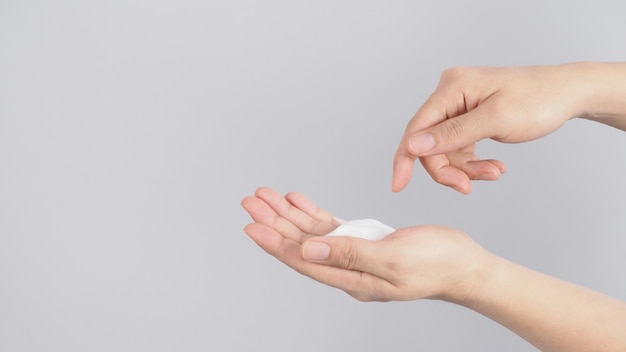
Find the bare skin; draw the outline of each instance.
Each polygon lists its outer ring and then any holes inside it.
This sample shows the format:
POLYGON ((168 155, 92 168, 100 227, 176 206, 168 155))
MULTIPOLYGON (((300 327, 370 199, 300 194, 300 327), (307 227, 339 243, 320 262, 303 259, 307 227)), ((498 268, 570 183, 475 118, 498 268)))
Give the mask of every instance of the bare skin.
POLYGON ((269 188, 259 188, 255 195, 244 199, 242 205, 256 222, 246 226, 245 231, 261 248, 298 272, 325 284, 341 289, 360 301, 379 301, 429 299, 437 299, 465 306, 500 323, 544 351, 626 351, 626 304, 598 293, 528 269, 496 256, 479 246, 464 232, 434 225, 417 226, 398 230, 379 241, 371 241, 350 237, 324 237, 339 224, 331 213, 318 207, 306 197, 297 193, 289 193, 284 197, 269 188))
POLYGON ((447 70, 442 75, 437 89, 417 112, 408 124, 395 156, 392 190, 398 192, 404 189, 412 177, 415 159, 419 159, 426 170, 436 182, 449 186, 465 195, 471 192, 471 180, 497 180, 506 170, 505 164, 499 160, 487 159, 481 160, 475 153, 476 142, 487 138, 506 143, 517 143, 531 141, 555 131, 570 119, 578 117, 594 120, 626 131, 626 63, 575 63, 562 65, 515 67, 459 67, 447 70))
MULTIPOLYGON (((246 233, 264 250, 300 273, 321 282, 343 290, 358 300, 371 301, 438 299, 465 306, 500 323, 544 351, 626 351, 626 304, 601 294, 514 264, 483 249, 464 232, 433 225, 423 225, 398 230, 378 242, 349 237, 324 237, 339 224, 331 213, 318 207, 302 194, 290 193, 284 197, 269 188, 260 188, 255 195, 244 199, 242 205, 255 221, 245 228, 246 233)), ((626 131, 626 63, 578 63, 564 65, 497 68, 456 68, 445 71, 436 90, 408 124, 394 159, 393 191, 400 191, 406 187, 412 177, 415 160, 419 160, 435 181, 465 194, 471 192, 471 180, 497 180, 507 169, 503 162, 491 159, 481 159, 475 154, 476 142, 485 138, 507 143, 527 142, 549 134, 574 117, 586 118, 626 131)))

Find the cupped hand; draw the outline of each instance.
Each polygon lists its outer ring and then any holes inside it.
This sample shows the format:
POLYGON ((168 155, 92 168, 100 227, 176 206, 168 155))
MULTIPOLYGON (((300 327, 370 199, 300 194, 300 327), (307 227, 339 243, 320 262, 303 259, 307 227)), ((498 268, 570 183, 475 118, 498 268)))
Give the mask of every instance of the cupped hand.
POLYGON ((546 135, 556 130, 569 119, 583 115, 590 89, 585 64, 567 64, 565 65, 517 67, 457 67, 444 72, 435 91, 408 124, 395 156, 392 189, 397 192, 405 188, 412 176, 415 160, 419 158, 420 162, 435 181, 465 194, 471 191, 471 180, 497 180, 507 169, 503 162, 491 159, 481 160, 475 153, 476 142, 487 137, 499 142, 512 143, 526 142, 546 135))
POLYGON ((456 302, 461 301, 470 294, 487 253, 463 232, 433 225, 417 226, 398 230, 379 241, 372 241, 351 237, 324 237, 339 224, 329 212, 318 207, 302 194, 292 193, 283 198, 277 192, 267 188, 260 188, 253 197, 246 197, 242 204, 256 222, 245 227, 245 232, 264 250, 295 270, 318 281, 343 290, 358 300, 369 301, 410 300, 425 298, 439 299, 456 302))

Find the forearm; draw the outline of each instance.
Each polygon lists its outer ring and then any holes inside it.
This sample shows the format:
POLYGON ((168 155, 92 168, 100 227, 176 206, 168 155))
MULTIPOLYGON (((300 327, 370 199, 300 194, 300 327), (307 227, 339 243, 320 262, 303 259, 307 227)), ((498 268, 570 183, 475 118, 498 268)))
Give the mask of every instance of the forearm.
POLYGON ((474 280, 474 288, 468 291, 471 295, 457 302, 486 316, 506 327, 543 351, 626 351, 626 304, 610 297, 528 269, 492 255, 487 260, 485 271, 477 275, 481 279, 474 280))
POLYGON ((591 120, 597 121, 626 131, 626 63, 582 63, 578 64, 573 64, 578 72, 577 76, 587 83, 587 95, 588 99, 585 100, 583 110, 580 117, 591 120))

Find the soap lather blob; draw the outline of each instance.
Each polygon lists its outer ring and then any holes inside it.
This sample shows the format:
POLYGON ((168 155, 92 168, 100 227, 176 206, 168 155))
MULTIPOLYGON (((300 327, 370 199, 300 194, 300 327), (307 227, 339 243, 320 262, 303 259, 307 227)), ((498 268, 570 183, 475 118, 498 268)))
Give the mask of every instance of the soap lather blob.
POLYGON ((333 231, 325 236, 347 236, 356 237, 369 240, 379 240, 396 231, 395 229, 374 219, 361 219, 359 220, 355 220, 344 222, 333 231))

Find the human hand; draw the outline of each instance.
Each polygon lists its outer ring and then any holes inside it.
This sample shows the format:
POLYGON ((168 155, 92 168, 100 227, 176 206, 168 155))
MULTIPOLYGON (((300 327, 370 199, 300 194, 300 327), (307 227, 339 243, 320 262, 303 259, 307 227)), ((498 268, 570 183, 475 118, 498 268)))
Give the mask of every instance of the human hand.
POLYGON ((291 192, 284 197, 269 188, 260 188, 253 197, 246 197, 241 204, 256 222, 245 227, 245 231, 261 248, 295 270, 318 281, 343 290, 358 300, 369 301, 410 300, 424 298, 440 299, 455 302, 463 301, 477 283, 477 277, 487 253, 463 232, 432 225, 417 226, 398 230, 379 241, 371 241, 350 237, 324 237, 340 224, 328 211, 317 207, 305 196, 291 192))
POLYGON ((623 302, 528 269, 500 258, 484 250, 462 232, 442 227, 429 225, 412 227, 399 230, 378 241, 370 241, 352 237, 325 237, 340 224, 328 211, 321 209, 301 194, 291 193, 284 197, 269 188, 260 188, 254 196, 245 198, 241 203, 256 222, 245 227, 246 233, 263 249, 297 271, 316 280, 341 289, 360 301, 412 300, 422 298, 440 299, 465 306, 505 326, 543 351, 561 351, 622 350, 626 344, 626 306, 623 302))
POLYGON ((475 153, 475 142, 485 138, 507 143, 518 143, 536 139, 555 131, 570 118, 586 115, 594 87, 589 82, 588 67, 584 64, 569 64, 565 65, 489 68, 483 67, 458 67, 443 72, 437 88, 408 124, 395 156, 392 189, 397 192, 405 188, 412 176, 415 159, 419 158, 423 166, 435 181, 465 194, 471 191, 471 180, 497 180, 506 170, 505 164, 497 160, 480 160, 475 153))

